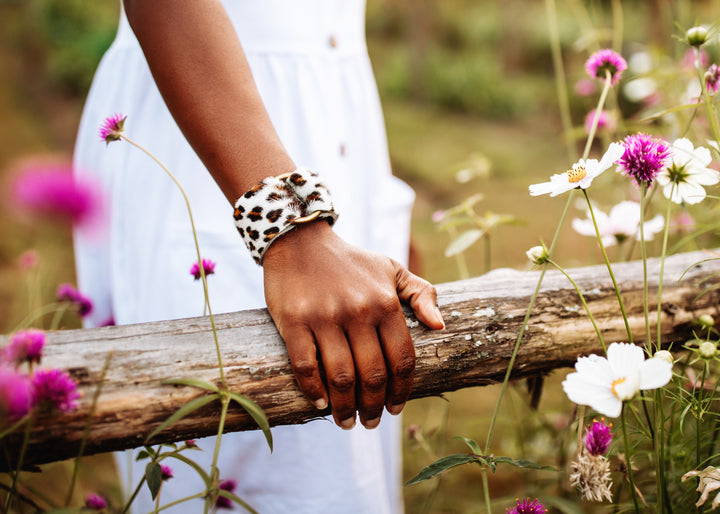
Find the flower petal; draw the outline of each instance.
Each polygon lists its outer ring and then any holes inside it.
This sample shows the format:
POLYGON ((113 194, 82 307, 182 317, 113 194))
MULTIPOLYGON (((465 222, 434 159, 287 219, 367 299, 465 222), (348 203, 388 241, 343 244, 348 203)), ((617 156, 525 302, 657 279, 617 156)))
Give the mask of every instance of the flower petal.
POLYGON ((613 343, 608 347, 607 358, 613 370, 617 377, 626 377, 637 373, 645 358, 642 348, 630 343, 613 343))
POLYGON ((661 358, 653 358, 643 361, 639 369, 640 377, 640 390, 656 389, 665 385, 672 379, 672 364, 661 358))

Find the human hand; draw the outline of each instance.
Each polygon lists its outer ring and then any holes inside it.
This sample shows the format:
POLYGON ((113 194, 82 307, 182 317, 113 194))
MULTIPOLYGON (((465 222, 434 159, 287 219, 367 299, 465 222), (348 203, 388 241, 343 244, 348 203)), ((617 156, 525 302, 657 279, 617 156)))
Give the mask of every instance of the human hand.
POLYGON ((428 282, 416 276, 392 259, 351 245, 340 239, 324 221, 318 221, 303 225, 284 235, 268 249, 263 260, 265 295, 269 311, 287 347, 295 377, 302 392, 321 410, 330 405, 335 422, 345 430, 355 426, 356 411, 364 427, 373 428, 378 425, 384 406, 392 414, 399 414, 407 401, 412 386, 415 366, 415 352, 401 307, 401 301, 409 303, 419 320, 432 329, 443 329, 444 325, 437 303, 435 288, 428 282), (321 377, 318 358, 325 372, 325 383, 321 377))

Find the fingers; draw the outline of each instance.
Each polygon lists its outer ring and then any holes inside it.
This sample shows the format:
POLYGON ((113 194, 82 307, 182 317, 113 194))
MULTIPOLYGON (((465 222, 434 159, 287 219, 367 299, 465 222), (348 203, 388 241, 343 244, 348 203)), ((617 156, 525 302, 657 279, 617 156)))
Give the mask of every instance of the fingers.
POLYGON ((396 269, 396 276, 395 274, 397 294, 400 300, 409 304, 420 321, 430 328, 435 330, 444 329, 445 325, 441 313, 437 306, 437 294, 435 288, 427 281, 411 273, 404 267, 393 261, 396 269))
POLYGON ((357 376, 356 381, 357 407, 361 423, 367 428, 375 428, 379 423, 385 404, 388 376, 385 359, 378 339, 376 327, 372 325, 364 323, 353 327, 348 330, 348 337, 351 345, 357 376))
POLYGON ((386 402, 387 411, 396 416, 401 412, 409 396, 413 384, 415 365, 415 354, 414 347, 401 310, 398 304, 398 309, 384 318, 380 325, 379 334, 382 341, 389 374, 388 379, 386 402))
POLYGON ((337 326, 329 326, 319 329, 316 333, 316 339, 324 366, 332 414, 337 425, 344 429, 351 429, 355 425, 356 415, 355 390, 355 368, 353 362, 353 357, 344 332, 337 326))
POLYGON ((300 327, 293 329, 288 329, 282 334, 286 344, 291 363, 292 370, 301 391, 320 411, 328 407, 328 393, 320 376, 317 358, 317 350, 312 332, 308 328, 300 327))

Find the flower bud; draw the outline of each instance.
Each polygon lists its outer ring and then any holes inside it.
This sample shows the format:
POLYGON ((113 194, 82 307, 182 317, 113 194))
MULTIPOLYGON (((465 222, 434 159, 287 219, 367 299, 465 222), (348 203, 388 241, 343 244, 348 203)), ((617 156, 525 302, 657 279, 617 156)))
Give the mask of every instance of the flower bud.
POLYGON ((702 46, 708 39, 708 29, 703 26, 696 26, 691 28, 686 31, 686 39, 687 43, 691 46, 698 47, 702 46))
POLYGON ((671 365, 674 364, 674 359, 672 355, 669 351, 665 350, 661 350, 656 352, 653 356, 653 358, 659 358, 664 360, 670 363, 671 365))
POLYGON ((715 344, 710 342, 703 342, 699 347, 698 351, 700 355, 704 358, 709 359, 715 356, 717 349, 715 344))
POLYGON ((541 265, 546 263, 549 257, 548 252, 544 245, 533 247, 526 252, 527 257, 533 264, 537 265, 541 265))
POLYGON ((713 327, 714 325, 714 319, 711 315, 707 314, 704 314, 700 316, 698 320, 699 324, 708 329, 713 327))

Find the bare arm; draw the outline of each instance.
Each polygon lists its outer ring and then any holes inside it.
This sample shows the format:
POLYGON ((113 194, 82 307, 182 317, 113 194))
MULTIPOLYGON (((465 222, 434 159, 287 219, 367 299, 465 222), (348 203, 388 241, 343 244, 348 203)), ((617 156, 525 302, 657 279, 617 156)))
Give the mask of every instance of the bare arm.
MULTIPOLYGON (((415 353, 399 302, 408 301, 422 322, 435 329, 443 327, 433 287, 390 259, 352 246, 339 239, 324 220, 301 226, 285 235, 272 245, 264 257, 265 296, 271 316, 285 340, 298 384, 307 397, 320 409, 330 404, 336 423, 346 429, 354 425, 356 410, 363 424, 373 429, 379 421, 384 405, 392 414, 400 413, 412 386, 415 353), (318 359, 318 351, 326 376, 322 379, 318 359)), ((291 171, 296 167, 275 132, 260 97, 237 36, 220 2, 213 0, 125 0, 126 13, 142 47, 158 87, 173 117, 230 202, 266 177, 291 171)))

